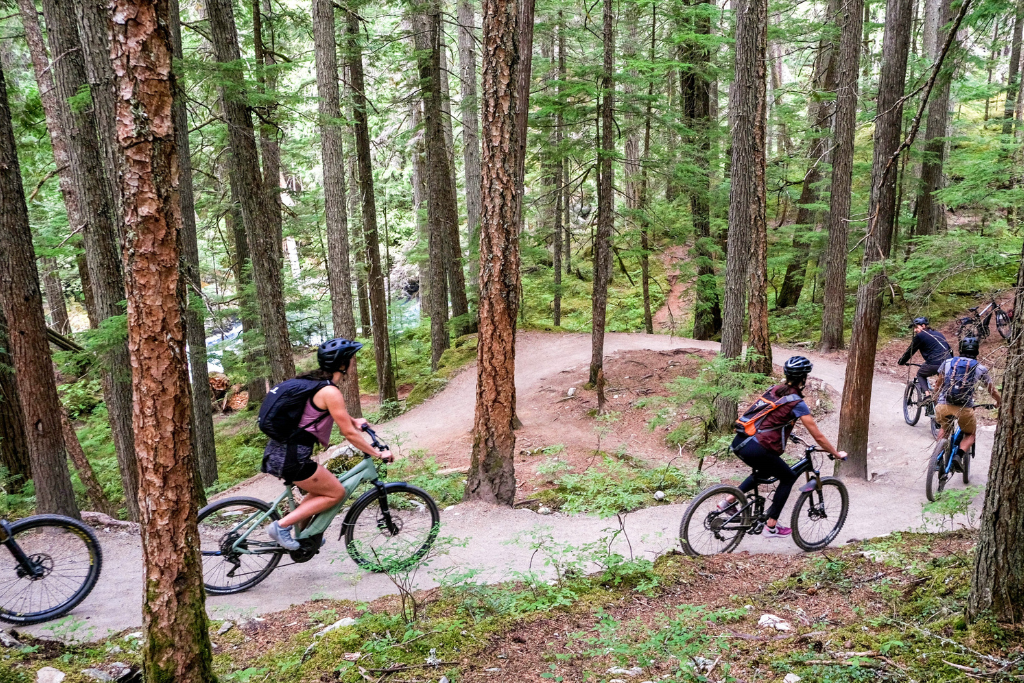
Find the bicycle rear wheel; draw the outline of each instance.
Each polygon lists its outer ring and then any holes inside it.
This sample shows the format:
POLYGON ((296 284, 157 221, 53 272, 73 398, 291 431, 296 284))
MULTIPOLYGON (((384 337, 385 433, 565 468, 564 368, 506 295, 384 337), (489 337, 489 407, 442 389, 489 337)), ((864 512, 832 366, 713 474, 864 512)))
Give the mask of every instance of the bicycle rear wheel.
POLYGON ((940 427, 938 422, 934 415, 930 419, 930 429, 932 436, 937 438, 940 430, 940 427))
POLYGON ((725 485, 716 485, 704 490, 691 502, 684 514, 680 526, 680 538, 683 552, 690 556, 711 555, 730 552, 736 548, 751 525, 751 511, 744 493, 736 487, 725 485), (718 505, 730 495, 735 498, 734 506, 724 511, 718 509, 718 505))
POLYGON ((912 379, 908 381, 905 389, 903 403, 903 412, 906 423, 911 426, 916 425, 920 418, 922 407, 923 397, 915 381, 912 379))
POLYGON ((845 523, 849 508, 849 500, 847 488, 839 479, 829 477, 820 480, 820 490, 816 489, 801 493, 793 509, 791 520, 794 542, 804 551, 813 551, 825 548, 835 539, 845 523))
POLYGON ((436 540, 440 527, 440 515, 435 502, 425 491, 407 484, 394 483, 385 485, 384 506, 379 490, 357 500, 346 521, 345 534, 347 550, 357 565, 370 571, 383 572, 405 569, 422 559, 436 540))
POLYGON ((971 462, 975 455, 976 444, 972 444, 971 448, 969 453, 962 453, 961 456, 962 476, 962 480, 965 485, 970 483, 969 482, 971 462))
POLYGON ((1001 309, 996 309, 995 314, 995 319, 997 330, 1003 339, 1008 339, 1011 331, 1011 323, 1008 314, 1001 309))
POLYGON ((267 533, 267 527, 281 516, 265 502, 254 498, 236 497, 218 501, 202 509, 198 516, 198 524, 205 588, 209 594, 231 594, 248 590, 262 581, 276 568, 284 551, 267 533), (238 547, 242 552, 234 548, 235 543, 247 530, 249 535, 238 547), (271 510, 267 518, 259 520, 260 515, 271 510))
POLYGON ((944 489, 949 477, 947 473, 948 460, 950 456, 951 444, 949 438, 945 438, 936 446, 929 463, 926 481, 926 495, 929 501, 934 502, 938 493, 944 489))
POLYGON ((87 597, 97 582, 102 567, 102 553, 98 540, 91 529, 77 520, 59 515, 38 515, 21 520, 10 525, 13 540, 37 570, 34 576, 26 572, 25 568, 4 550, 0 550, 0 620, 18 624, 32 624, 56 618, 70 611, 87 597))

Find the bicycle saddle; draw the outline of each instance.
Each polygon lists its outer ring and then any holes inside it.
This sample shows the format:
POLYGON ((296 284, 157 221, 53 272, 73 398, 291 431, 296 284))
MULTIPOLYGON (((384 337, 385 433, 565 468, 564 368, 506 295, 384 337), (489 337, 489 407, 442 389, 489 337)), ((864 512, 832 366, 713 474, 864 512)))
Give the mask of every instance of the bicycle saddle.
POLYGON ((761 484, 768 485, 776 483, 778 480, 778 478, 774 476, 765 476, 755 471, 754 474, 756 484, 761 484))
POLYGON ((967 309, 973 312, 977 312, 979 308, 980 307, 974 307, 967 309))

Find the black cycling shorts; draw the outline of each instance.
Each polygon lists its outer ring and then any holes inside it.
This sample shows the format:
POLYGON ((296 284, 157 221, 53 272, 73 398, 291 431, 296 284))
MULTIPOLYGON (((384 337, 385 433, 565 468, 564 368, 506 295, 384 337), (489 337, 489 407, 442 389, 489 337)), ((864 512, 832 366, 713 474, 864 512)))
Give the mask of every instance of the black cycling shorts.
POLYGON ((270 439, 265 449, 261 470, 267 473, 282 479, 287 482, 300 482, 310 478, 315 474, 318 466, 316 462, 311 458, 313 447, 308 445, 293 444, 290 446, 270 439))

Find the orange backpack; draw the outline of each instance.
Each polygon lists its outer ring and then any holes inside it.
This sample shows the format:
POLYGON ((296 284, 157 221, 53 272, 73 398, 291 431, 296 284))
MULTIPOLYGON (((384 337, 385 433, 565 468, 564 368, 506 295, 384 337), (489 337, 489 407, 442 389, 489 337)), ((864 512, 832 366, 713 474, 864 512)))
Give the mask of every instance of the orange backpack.
POLYGON ((786 405, 804 400, 798 392, 779 397, 773 396, 772 390, 768 390, 756 401, 736 420, 735 427, 737 432, 741 432, 751 437, 763 431, 773 431, 786 426, 784 423, 770 429, 760 430, 761 425, 770 414, 786 405))

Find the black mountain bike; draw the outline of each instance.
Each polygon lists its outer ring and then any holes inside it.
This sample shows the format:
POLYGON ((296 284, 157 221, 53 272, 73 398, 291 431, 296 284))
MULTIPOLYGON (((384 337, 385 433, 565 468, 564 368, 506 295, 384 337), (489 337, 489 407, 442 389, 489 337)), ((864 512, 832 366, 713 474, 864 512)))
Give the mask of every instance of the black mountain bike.
MULTIPOLYGON (((910 371, 904 393, 903 404, 903 413, 906 424, 914 427, 920 419, 922 411, 929 417, 932 435, 937 436, 939 427, 935 419, 934 404, 934 397, 928 398, 923 394, 917 384, 915 375, 910 371)), ((920 367, 920 364, 908 363, 907 366, 920 367)))
MULTIPOLYGON (((767 519, 765 512, 767 499, 760 495, 759 486, 775 484, 777 477, 761 478, 755 471, 756 481, 754 490, 746 494, 736 487, 722 484, 712 486, 701 492, 691 503, 684 514, 680 527, 680 536, 683 550, 686 554, 694 556, 732 552, 747 533, 757 535, 763 532, 767 519), (719 509, 719 504, 731 495, 736 501, 724 509, 719 509)), ((849 509, 848 491, 842 481, 833 477, 822 477, 812 455, 826 451, 806 443, 794 435, 791 440, 804 446, 804 458, 791 467, 795 475, 806 474, 807 479, 793 508, 791 522, 793 540, 804 551, 820 550, 828 546, 836 537, 844 525, 849 509)))
POLYGON ((0 553, 0 620, 18 624, 34 624, 62 616, 82 602, 95 586, 101 570, 102 554, 98 540, 91 529, 77 520, 59 515, 37 515, 11 523, 0 519, 0 543, 9 551, 9 558, 0 553))
POLYGON ((1001 337, 1006 340, 1009 336, 1011 327, 1011 316, 1001 308, 994 295, 990 295, 988 304, 983 307, 973 307, 969 309, 970 315, 959 319, 959 323, 956 336, 960 339, 973 336, 982 339, 988 338, 990 331, 990 325, 993 318, 995 319, 996 328, 1001 337))

